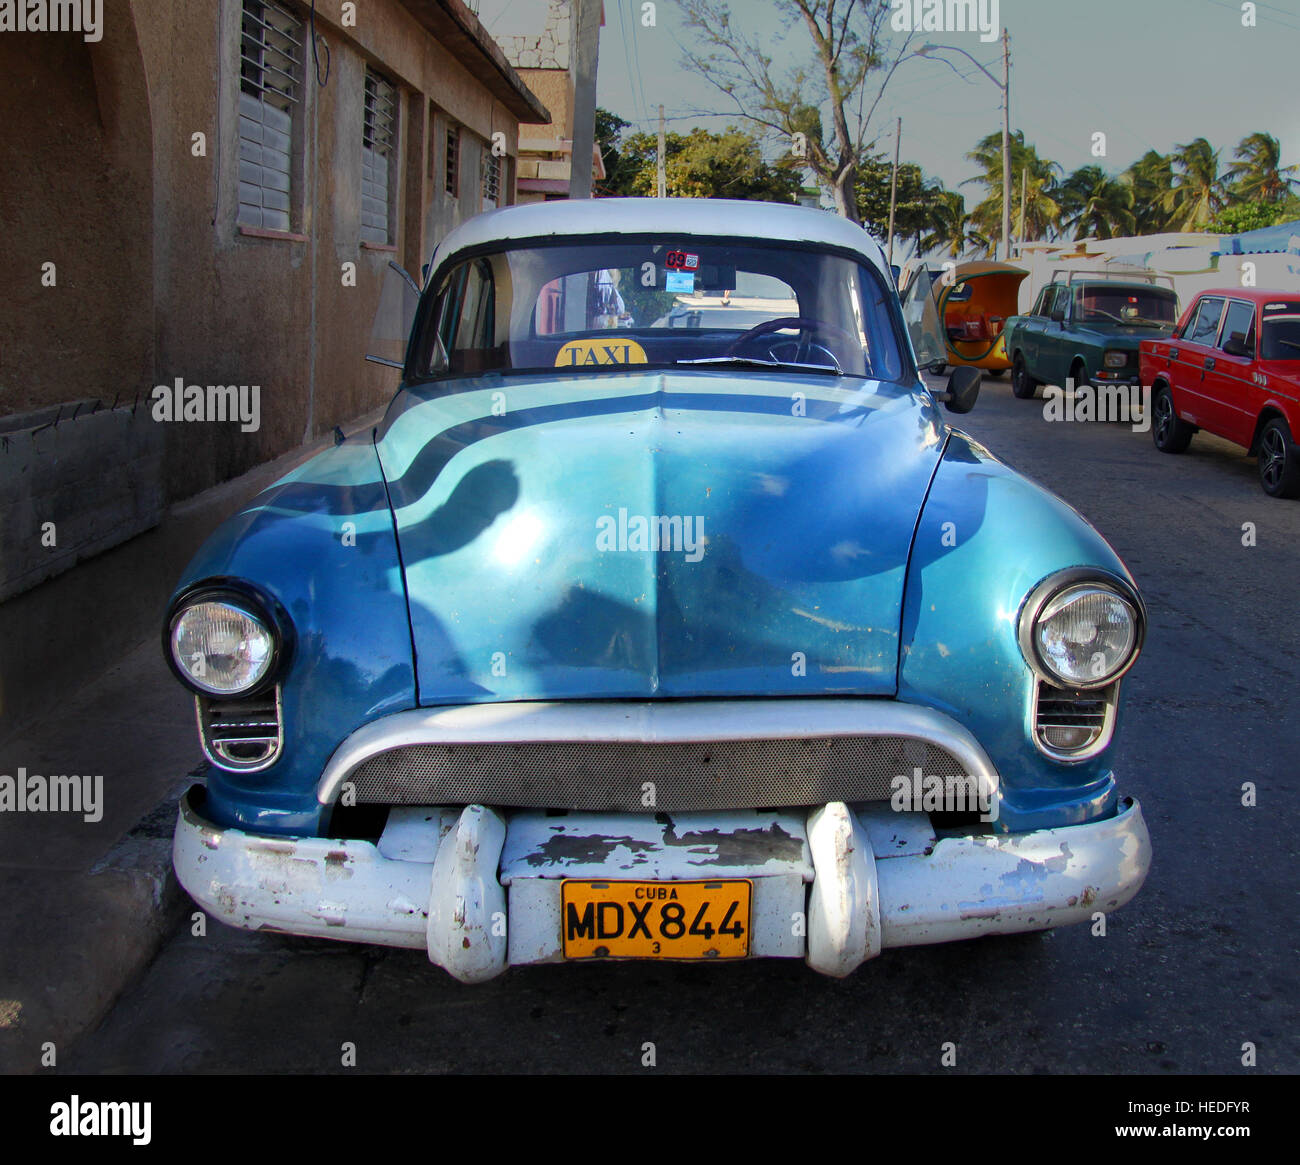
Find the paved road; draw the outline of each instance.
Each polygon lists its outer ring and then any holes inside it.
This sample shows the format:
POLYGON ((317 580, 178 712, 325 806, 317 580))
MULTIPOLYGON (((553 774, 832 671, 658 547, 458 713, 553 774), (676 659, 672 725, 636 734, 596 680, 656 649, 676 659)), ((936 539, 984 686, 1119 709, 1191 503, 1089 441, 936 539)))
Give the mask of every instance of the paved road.
POLYGON ((236 932, 212 923, 205 938, 178 931, 143 980, 61 1065, 70 1071, 332 1071, 340 1068, 342 1044, 353 1042, 360 1071, 521 1071, 642 1072, 643 1046, 652 1042, 658 1072, 939 1071, 942 1044, 957 1045, 957 1072, 1241 1073, 1242 1044, 1256 1044, 1260 1072, 1300 1072, 1297 967, 1296 789, 1300 739, 1300 632, 1295 595, 1300 571, 1300 503, 1270 500, 1256 486, 1254 464, 1229 445, 1201 435, 1180 459, 1156 453, 1148 436, 1119 425, 1043 422, 1039 405, 1014 400, 1005 381, 987 380, 979 407, 960 424, 1004 458, 1065 496, 1111 540, 1142 585, 1152 616, 1146 653, 1129 680, 1128 719, 1115 759, 1125 789, 1143 801, 1156 852, 1151 877, 1136 901, 1110 918, 1107 937, 1092 937, 1088 928, 888 952, 844 981, 824 980, 799 963, 763 962, 731 966, 591 965, 518 969, 483 987, 462 988, 416 953, 236 932), (1241 785, 1257 785, 1258 806, 1241 806, 1241 785), (1254 523, 1256 546, 1243 546, 1243 523, 1254 523))

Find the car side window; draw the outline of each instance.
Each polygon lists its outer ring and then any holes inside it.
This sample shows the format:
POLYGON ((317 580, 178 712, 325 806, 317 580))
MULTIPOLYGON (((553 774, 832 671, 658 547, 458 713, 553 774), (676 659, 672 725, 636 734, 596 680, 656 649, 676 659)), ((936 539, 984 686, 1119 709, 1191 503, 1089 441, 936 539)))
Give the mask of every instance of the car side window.
POLYGON ((1041 289, 1030 315, 1036 317, 1046 317, 1049 313, 1049 303, 1054 293, 1054 289, 1050 285, 1041 289))
POLYGON ((1202 300, 1184 338, 1189 342, 1212 345, 1214 344, 1225 301, 1219 297, 1208 297, 1202 300))
POLYGON ((1254 337, 1254 305, 1248 302, 1232 301, 1228 306, 1220 338, 1220 347, 1230 339, 1234 338, 1251 349, 1253 355, 1254 337))

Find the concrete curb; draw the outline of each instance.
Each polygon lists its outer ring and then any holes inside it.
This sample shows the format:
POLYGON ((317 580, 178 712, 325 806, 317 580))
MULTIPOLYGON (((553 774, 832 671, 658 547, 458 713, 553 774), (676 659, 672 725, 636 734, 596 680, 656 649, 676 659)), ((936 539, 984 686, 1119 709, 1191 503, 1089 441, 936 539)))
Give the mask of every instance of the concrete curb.
POLYGON ((141 976, 183 916, 189 899, 174 876, 171 860, 171 835, 180 796, 193 781, 187 777, 85 874, 50 875, 39 871, 22 879, 28 885, 14 886, 12 872, 5 874, 6 889, 21 892, 15 931, 39 926, 40 945, 5 943, 4 969, 19 998, 0 1005, 8 1007, 0 1022, 0 1072, 31 1073, 56 1069, 77 1037, 93 1029, 104 1018, 124 989, 141 976), (62 907, 41 900, 70 890, 76 896, 62 907))
MULTIPOLYGON (((73 815, 12 813, 0 816, 0 892, 7 907, 0 919, 0 1073, 56 1071, 74 1041, 100 1023, 123 992, 140 977, 192 905, 171 870, 171 841, 179 798, 196 774, 177 779, 199 756, 191 701, 167 671, 159 653, 158 634, 163 605, 184 565, 211 530, 268 485, 334 441, 329 435, 171 508, 158 527, 84 563, 0 606, 0 772, 101 773, 109 806, 103 819, 84 824, 73 815)), ((348 431, 364 441, 380 413, 360 418, 348 431)))

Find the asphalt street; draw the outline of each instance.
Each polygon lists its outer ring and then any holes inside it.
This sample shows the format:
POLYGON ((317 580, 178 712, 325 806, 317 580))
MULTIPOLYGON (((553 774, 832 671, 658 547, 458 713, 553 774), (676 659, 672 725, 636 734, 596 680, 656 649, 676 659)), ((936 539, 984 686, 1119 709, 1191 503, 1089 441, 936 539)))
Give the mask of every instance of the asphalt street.
POLYGON ((355 1045, 355 1070, 367 1072, 664 1072, 1271 1073, 1300 1071, 1297 963, 1296 763, 1300 753, 1300 634, 1295 597, 1300 568, 1300 502, 1269 499, 1257 486, 1254 461, 1224 442, 1200 434, 1181 458, 1157 453, 1148 434, 1117 423, 1045 423, 1041 404, 1014 400, 1006 380, 986 380, 977 410, 954 421, 1007 461, 1062 495, 1100 529, 1129 565, 1150 607, 1146 651, 1127 681, 1127 718, 1112 758, 1124 791, 1141 799, 1152 836, 1155 862, 1147 884, 1132 904, 1111 915, 1103 938, 1084 925, 1049 933, 886 952, 842 982, 821 977, 796 961, 758 961, 732 965, 594 964, 516 969, 483 986, 462 987, 416 952, 234 931, 210 920, 201 938, 184 923, 102 1024, 62 1057, 60 1070, 74 1072, 344 1072, 345 1044, 355 1045), (1256 787, 1256 805, 1242 805, 1245 782, 1256 787), (1243 1066, 1245 1044, 1254 1045, 1257 1067, 1243 1066), (940 1065, 948 1043, 955 1045, 956 1065, 940 1065))

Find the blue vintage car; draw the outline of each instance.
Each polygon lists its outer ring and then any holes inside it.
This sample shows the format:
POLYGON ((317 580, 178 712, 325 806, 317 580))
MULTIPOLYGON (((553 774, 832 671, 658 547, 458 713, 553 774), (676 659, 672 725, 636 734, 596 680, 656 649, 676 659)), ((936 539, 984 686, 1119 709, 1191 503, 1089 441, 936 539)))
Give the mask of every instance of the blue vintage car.
POLYGON ((879 248, 862 230, 826 212, 770 204, 683 200, 599 200, 514 207, 472 219, 439 245, 420 295, 396 396, 373 434, 340 443, 272 486, 214 534, 187 569, 164 617, 165 656, 194 696, 207 777, 183 799, 173 852, 178 878, 202 908, 234 926, 416 948, 463 982, 484 981, 512 965, 591 959, 803 958, 817 971, 843 976, 884 948, 1049 928, 1124 905, 1144 881, 1151 849, 1139 805, 1121 796, 1110 762, 1123 677, 1142 647, 1145 609, 1123 562, 1077 512, 944 422, 937 399, 958 413, 973 405, 979 374, 957 369, 946 394, 927 391, 917 368, 943 359, 929 291, 901 305, 879 248))

